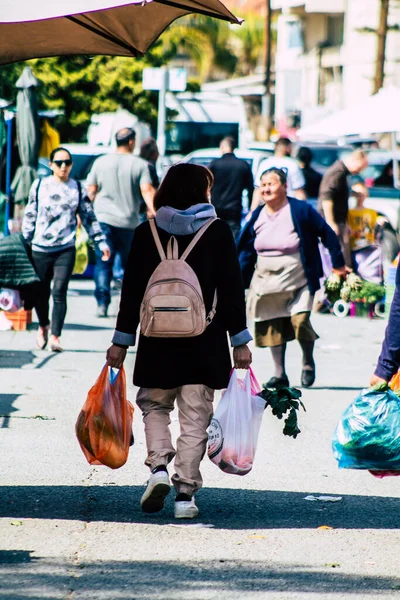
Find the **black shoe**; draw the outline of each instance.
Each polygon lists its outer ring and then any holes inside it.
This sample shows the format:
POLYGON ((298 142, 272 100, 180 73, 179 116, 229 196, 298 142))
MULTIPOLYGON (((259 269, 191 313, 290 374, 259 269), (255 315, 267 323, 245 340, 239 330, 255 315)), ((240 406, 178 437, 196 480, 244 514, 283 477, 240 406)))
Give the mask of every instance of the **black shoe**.
POLYGON ((289 382, 288 377, 285 375, 281 377, 273 377, 265 384, 267 388, 276 388, 274 389, 285 387, 289 387, 289 382))
POLYGON ((315 369, 303 369, 301 376, 301 383, 303 387, 308 388, 312 386, 314 384, 315 380, 315 369))
POLYGON ((99 305, 97 309, 97 310, 96 316, 99 318, 103 318, 107 317, 107 307, 104 305, 99 305))

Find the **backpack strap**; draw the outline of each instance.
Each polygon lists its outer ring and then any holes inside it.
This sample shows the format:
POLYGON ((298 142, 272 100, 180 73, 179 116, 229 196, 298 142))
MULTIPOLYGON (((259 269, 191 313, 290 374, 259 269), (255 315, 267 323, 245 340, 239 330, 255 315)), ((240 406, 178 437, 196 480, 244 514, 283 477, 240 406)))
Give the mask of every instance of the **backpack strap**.
POLYGON ((149 222, 151 231, 161 259, 161 261, 163 261, 167 259, 162 245, 158 234, 154 219, 150 219, 149 222))
POLYGON ((186 260, 189 254, 202 236, 208 228, 216 219, 215 217, 212 217, 200 228, 186 249, 183 253, 181 257, 181 260, 186 260))

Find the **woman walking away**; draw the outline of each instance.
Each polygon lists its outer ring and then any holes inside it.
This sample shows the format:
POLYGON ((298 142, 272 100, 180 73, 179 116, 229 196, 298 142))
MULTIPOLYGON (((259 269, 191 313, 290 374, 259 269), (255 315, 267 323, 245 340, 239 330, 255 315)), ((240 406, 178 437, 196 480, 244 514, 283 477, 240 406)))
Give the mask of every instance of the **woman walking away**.
POLYGON ((102 251, 104 260, 108 259, 110 252, 85 190, 79 183, 68 177, 72 167, 72 157, 68 150, 60 147, 52 151, 50 158, 50 166, 54 175, 35 181, 32 185, 22 224, 22 232, 26 241, 32 245, 32 258, 35 269, 41 281, 35 302, 35 307, 39 322, 39 327, 36 342, 39 349, 44 349, 48 343, 49 331, 49 303, 51 291, 51 282, 53 281, 52 293, 53 303, 51 326, 50 349, 55 352, 63 351, 60 340, 67 308, 66 300, 68 284, 73 271, 75 259, 75 242, 78 214, 88 234, 102 251))
POLYGON ((216 218, 215 211, 209 200, 213 177, 209 169, 193 164, 178 164, 169 169, 155 197, 156 219, 143 223, 136 229, 123 283, 119 313, 112 345, 106 354, 109 366, 120 368, 125 358, 127 347, 135 344, 135 333, 140 320, 141 328, 133 381, 139 388, 137 403, 143 414, 147 447, 146 464, 151 470, 148 486, 141 500, 142 511, 150 513, 160 511, 170 488, 167 466, 175 456, 175 473, 172 478, 176 493, 175 518, 194 518, 199 513, 193 496, 203 484, 199 468, 206 449, 208 428, 213 412, 214 390, 227 387, 232 365, 227 338, 228 331, 233 348, 233 359, 235 368, 249 368, 252 356, 246 344, 252 339, 246 327, 244 292, 234 240, 227 224, 216 218), (190 305, 189 298, 193 292, 177 294, 186 282, 160 272, 177 268, 184 270, 192 288, 199 284, 197 293, 205 305, 203 325, 198 328, 198 309, 190 305), (179 413, 180 435, 174 450, 169 429, 170 415, 176 401, 179 413))
POLYGON ((254 322, 256 347, 270 347, 275 367, 275 375, 267 382, 268 387, 289 386, 285 368, 285 355, 287 342, 297 339, 302 349, 303 359, 301 382, 304 387, 309 387, 315 382, 314 343, 318 337, 309 321, 314 295, 320 286, 319 280, 322 275, 322 267, 318 245, 320 239, 329 251, 335 274, 346 275, 344 260, 337 237, 321 216, 307 203, 287 196, 286 174, 282 169, 272 168, 262 174, 260 188, 261 196, 264 204, 255 210, 241 232, 238 242, 238 251, 245 287, 250 287, 247 300, 248 315, 254 322))

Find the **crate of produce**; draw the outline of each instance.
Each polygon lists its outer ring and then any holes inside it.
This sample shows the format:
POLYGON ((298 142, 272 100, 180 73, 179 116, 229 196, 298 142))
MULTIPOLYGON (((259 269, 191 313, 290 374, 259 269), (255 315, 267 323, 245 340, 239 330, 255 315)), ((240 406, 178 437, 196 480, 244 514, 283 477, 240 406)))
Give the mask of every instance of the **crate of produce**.
POLYGON ((32 310, 21 309, 14 312, 3 311, 6 317, 12 324, 12 328, 17 331, 26 330, 28 325, 32 323, 32 310))

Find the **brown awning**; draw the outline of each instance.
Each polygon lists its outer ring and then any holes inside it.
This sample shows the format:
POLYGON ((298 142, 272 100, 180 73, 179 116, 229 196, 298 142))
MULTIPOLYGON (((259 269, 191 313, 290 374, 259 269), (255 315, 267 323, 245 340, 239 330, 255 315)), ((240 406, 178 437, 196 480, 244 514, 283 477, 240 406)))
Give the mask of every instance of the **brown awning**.
POLYGON ((36 3, 32 0, 16 0, 4 8, 0 7, 0 64, 35 58, 65 55, 98 55, 141 56, 162 33, 168 25, 178 18, 191 13, 197 13, 237 23, 241 22, 218 0, 153 0, 139 3, 125 0, 70 0, 61 8, 53 2, 36 3), (59 14, 64 11, 69 14, 59 14))

